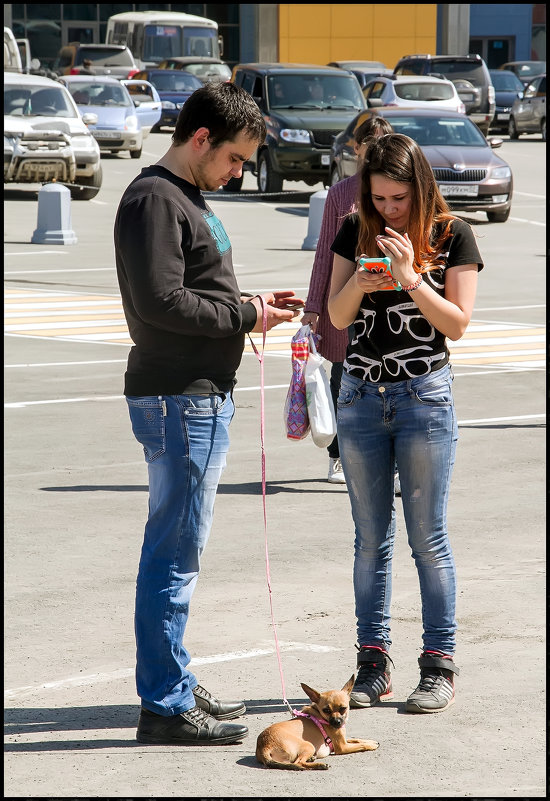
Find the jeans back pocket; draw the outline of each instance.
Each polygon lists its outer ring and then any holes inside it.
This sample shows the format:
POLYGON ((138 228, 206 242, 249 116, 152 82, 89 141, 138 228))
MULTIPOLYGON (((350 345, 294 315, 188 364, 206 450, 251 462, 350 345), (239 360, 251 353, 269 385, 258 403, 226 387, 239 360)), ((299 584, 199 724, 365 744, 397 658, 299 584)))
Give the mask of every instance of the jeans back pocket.
POLYGON ((155 396, 149 397, 126 397, 133 434, 137 440, 143 447, 145 458, 149 463, 164 453, 166 449, 166 434, 164 408, 164 403, 162 399, 155 396))

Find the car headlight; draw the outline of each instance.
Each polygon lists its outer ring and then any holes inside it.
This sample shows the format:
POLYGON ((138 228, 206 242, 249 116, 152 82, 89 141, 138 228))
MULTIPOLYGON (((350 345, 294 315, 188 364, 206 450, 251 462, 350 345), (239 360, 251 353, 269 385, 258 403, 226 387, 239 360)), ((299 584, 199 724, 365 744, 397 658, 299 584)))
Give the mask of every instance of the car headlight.
POLYGON ((13 151, 14 141, 14 139, 5 135, 4 136, 4 151, 13 151))
POLYGON ((71 142, 72 146, 82 150, 83 149, 88 149, 93 150, 95 147, 95 142, 94 138, 90 135, 75 135, 71 137, 71 142))
POLYGON ((136 115, 131 115, 126 118, 124 128, 129 131, 136 131, 138 128, 138 121, 136 115))
POLYGON ((177 108, 176 104, 170 101, 166 100, 162 101, 161 105, 163 109, 175 109, 177 108))
POLYGON ((510 178, 512 174, 510 167, 506 166, 501 166, 503 167, 498 167, 493 169, 491 173, 491 177, 495 179, 503 179, 510 178))
POLYGON ((286 142, 301 144, 310 144, 311 140, 309 131, 301 129, 282 129, 279 134, 281 138, 286 142))

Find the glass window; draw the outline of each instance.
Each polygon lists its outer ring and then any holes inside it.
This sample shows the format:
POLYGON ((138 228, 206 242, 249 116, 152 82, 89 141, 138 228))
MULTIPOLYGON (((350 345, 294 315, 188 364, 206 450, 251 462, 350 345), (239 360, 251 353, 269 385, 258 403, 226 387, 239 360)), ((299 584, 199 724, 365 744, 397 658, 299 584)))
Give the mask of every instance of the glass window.
POLYGON ((4 93, 4 113, 14 116, 33 117, 42 116, 66 118, 74 118, 78 115, 68 97, 67 91, 64 87, 24 86, 10 86, 4 93))
POLYGON ((482 65, 478 62, 448 61, 439 61, 431 63, 431 71, 440 73, 453 80, 456 78, 462 78, 469 81, 475 86, 481 87, 485 85, 484 73, 482 65))
POLYGON ((77 4, 63 4, 63 19, 67 21, 71 20, 94 21, 97 19, 97 14, 98 4, 84 4, 81 3, 77 4))
POLYGON ((25 4, 26 14, 26 18, 29 20, 44 19, 61 20, 62 10, 62 4, 25 4))

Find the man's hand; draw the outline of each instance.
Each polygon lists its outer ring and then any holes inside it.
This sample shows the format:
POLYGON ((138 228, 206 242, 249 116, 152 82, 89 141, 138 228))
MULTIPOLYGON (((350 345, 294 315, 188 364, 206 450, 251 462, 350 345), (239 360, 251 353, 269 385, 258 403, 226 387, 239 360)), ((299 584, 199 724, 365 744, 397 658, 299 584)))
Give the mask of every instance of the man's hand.
MULTIPOLYGON (((296 297, 293 291, 279 291, 272 293, 266 293, 261 295, 266 304, 266 329, 269 330, 279 324, 285 322, 289 322, 299 316, 305 302, 301 299, 296 297)), ((257 322, 251 332, 260 334, 263 330, 263 315, 262 304, 258 296, 256 296, 249 300, 256 308, 257 312, 257 322)))

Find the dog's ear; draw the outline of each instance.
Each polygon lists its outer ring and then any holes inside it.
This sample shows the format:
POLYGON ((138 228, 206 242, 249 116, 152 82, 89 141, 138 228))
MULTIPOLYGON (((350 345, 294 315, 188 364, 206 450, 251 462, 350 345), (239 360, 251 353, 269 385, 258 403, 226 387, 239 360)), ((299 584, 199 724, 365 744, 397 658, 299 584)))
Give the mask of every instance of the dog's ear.
POLYGON ((320 697, 320 693, 303 683, 300 684, 302 688, 311 701, 315 703, 319 702, 320 697))
POLYGON ((355 680, 355 674, 353 674, 346 684, 344 686, 342 689, 343 692, 345 692, 349 695, 351 695, 355 680))

